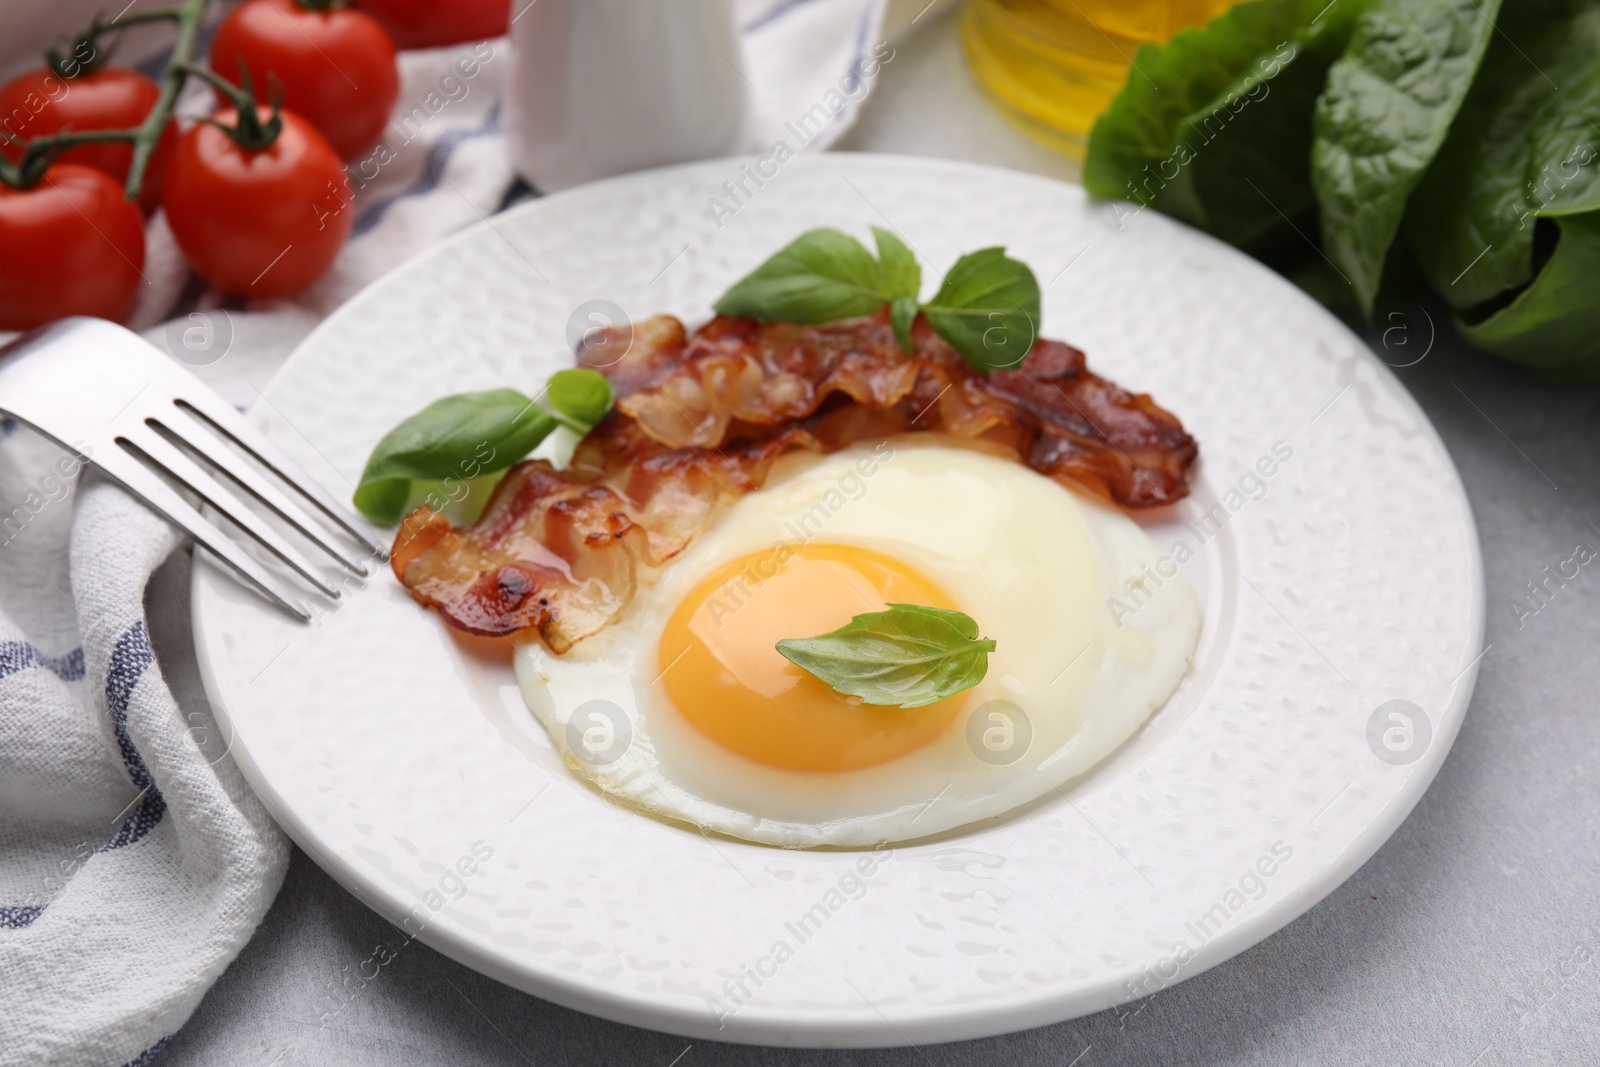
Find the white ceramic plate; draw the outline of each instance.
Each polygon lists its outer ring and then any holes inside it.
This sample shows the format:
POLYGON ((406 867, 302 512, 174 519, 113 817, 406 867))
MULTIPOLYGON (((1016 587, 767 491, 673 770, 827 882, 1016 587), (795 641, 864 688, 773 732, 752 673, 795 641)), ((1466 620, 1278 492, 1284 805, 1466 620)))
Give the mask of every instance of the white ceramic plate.
POLYGON ((1410 812, 1443 760, 1466 710, 1481 646, 1484 593, 1471 511, 1449 458, 1421 411, 1360 340, 1288 283, 1238 252, 1154 213, 1092 204, 1078 188, 1005 171, 928 160, 841 154, 795 161, 733 203, 723 183, 742 179, 741 161, 718 161, 616 179, 530 203, 462 234, 382 279, 327 320, 274 380, 252 416, 334 491, 347 496, 371 446, 398 419, 442 394, 509 384, 531 390, 570 360, 568 321, 587 300, 610 300, 635 317, 670 311, 695 324, 727 285, 807 227, 890 225, 939 268, 966 251, 999 243, 1033 266, 1044 288, 1045 333, 1084 347, 1094 369, 1176 411, 1202 444, 1203 467, 1194 496, 1150 532, 1158 544, 1192 548, 1186 570, 1205 603, 1204 632, 1190 676, 1166 706, 1108 761, 1064 791, 997 822, 893 849, 854 892, 859 853, 784 851, 702 835, 623 811, 583 785, 555 754, 519 697, 508 662, 456 641, 385 573, 312 627, 293 624, 204 562, 197 565, 193 617, 207 684, 234 731, 233 755, 296 842, 369 905, 454 959, 538 996, 613 1019, 701 1038, 794 1045, 884 1045, 956 1040, 1050 1023, 1144 996, 1224 960, 1287 924, 1349 876, 1410 812), (823 906, 802 940, 795 920, 823 906))

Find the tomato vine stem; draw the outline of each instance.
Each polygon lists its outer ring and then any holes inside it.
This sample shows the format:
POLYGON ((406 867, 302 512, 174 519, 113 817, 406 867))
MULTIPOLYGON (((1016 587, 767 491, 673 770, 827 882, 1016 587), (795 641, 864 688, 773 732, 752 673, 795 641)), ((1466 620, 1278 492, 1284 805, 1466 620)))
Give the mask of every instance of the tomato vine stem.
POLYGON ((93 68, 96 42, 101 35, 138 24, 160 21, 174 22, 176 29, 172 58, 162 78, 158 99, 140 126, 121 130, 65 131, 28 140, 21 156, 15 163, 0 157, 0 182, 19 188, 29 188, 38 182, 51 163, 64 152, 80 144, 122 141, 133 144, 133 156, 125 183, 125 200, 136 201, 141 193, 145 173, 189 75, 197 70, 193 63, 208 0, 185 0, 176 7, 148 10, 102 23, 98 18, 76 40, 73 51, 76 61, 60 57, 52 48, 46 55, 52 69, 69 81, 93 68), (89 57, 80 56, 83 44, 89 45, 89 57))
POLYGON ((240 67, 242 86, 236 86, 209 69, 195 65, 187 65, 187 73, 202 79, 230 100, 237 112, 236 126, 228 127, 210 118, 199 119, 225 133, 242 148, 248 151, 258 151, 270 146, 277 138, 282 128, 280 104, 281 84, 275 93, 270 87, 277 82, 274 75, 268 74, 269 93, 273 93, 270 116, 264 123, 257 113, 258 98, 253 87, 249 70, 241 60, 240 67))
POLYGON ((159 141, 162 132, 171 117, 179 95, 186 81, 189 67, 196 53, 204 15, 209 0, 186 0, 178 9, 177 30, 172 59, 164 76, 160 96, 138 131, 134 146, 134 153, 125 187, 125 199, 135 200, 139 197, 146 169, 159 141))

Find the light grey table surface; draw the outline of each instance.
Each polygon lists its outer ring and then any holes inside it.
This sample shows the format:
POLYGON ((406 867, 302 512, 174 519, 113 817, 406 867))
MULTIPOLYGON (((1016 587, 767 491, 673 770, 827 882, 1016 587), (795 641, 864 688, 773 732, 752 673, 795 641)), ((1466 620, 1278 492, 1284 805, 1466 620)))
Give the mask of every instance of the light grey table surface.
MULTIPOLYGON (((1461 471, 1483 541, 1488 601, 1487 650, 1466 724, 1432 788, 1389 842, 1337 891, 1290 926, 1226 963, 1136 1004, 1051 1027, 964 1044, 880 1050, 787 1051, 698 1042, 600 1020, 522 995, 414 943, 369 982, 358 969, 380 943, 400 944, 394 930, 297 851, 281 893, 257 934, 160 1058, 164 1066, 435 1064, 545 1065, 883 1064, 1417 1064, 1600 1063, 1600 596, 1600 564, 1586 567, 1535 616, 1518 619, 1508 602, 1582 543, 1600 552, 1600 390, 1544 387, 1510 366, 1464 348, 1450 333, 1442 310, 1429 308, 1440 335, 1426 359, 1397 373, 1433 420, 1461 471)), ((1025 140, 992 114, 967 81, 951 21, 935 14, 897 50, 847 147, 972 159, 1070 178, 1076 167, 1025 140)), ((195 685, 182 634, 171 634, 160 649, 176 685, 195 685)), ((1385 352, 1394 363, 1414 357, 1417 347, 1385 352)))

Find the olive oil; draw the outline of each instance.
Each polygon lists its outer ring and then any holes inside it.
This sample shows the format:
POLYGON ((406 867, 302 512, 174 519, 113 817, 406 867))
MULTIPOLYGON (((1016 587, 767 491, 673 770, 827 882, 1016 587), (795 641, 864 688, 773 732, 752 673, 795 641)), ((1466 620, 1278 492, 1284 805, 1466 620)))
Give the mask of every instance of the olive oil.
POLYGON ((1092 125, 1130 76, 1130 64, 1140 44, 1165 42, 1182 27, 1204 23, 1232 5, 1224 0, 969 0, 962 14, 962 36, 968 62, 976 78, 1005 114, 1029 134, 1060 151, 1082 158, 1092 125))

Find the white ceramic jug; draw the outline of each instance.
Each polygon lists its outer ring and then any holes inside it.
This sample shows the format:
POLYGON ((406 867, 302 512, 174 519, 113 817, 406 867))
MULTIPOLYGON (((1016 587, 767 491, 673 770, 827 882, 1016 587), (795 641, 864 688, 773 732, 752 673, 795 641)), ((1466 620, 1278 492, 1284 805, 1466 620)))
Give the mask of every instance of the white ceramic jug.
POLYGON ((512 166, 540 191, 551 192, 604 176, 666 164, 729 154, 741 150, 749 92, 730 0, 539 0, 524 7, 512 26, 513 68, 508 89, 506 121, 512 166))

